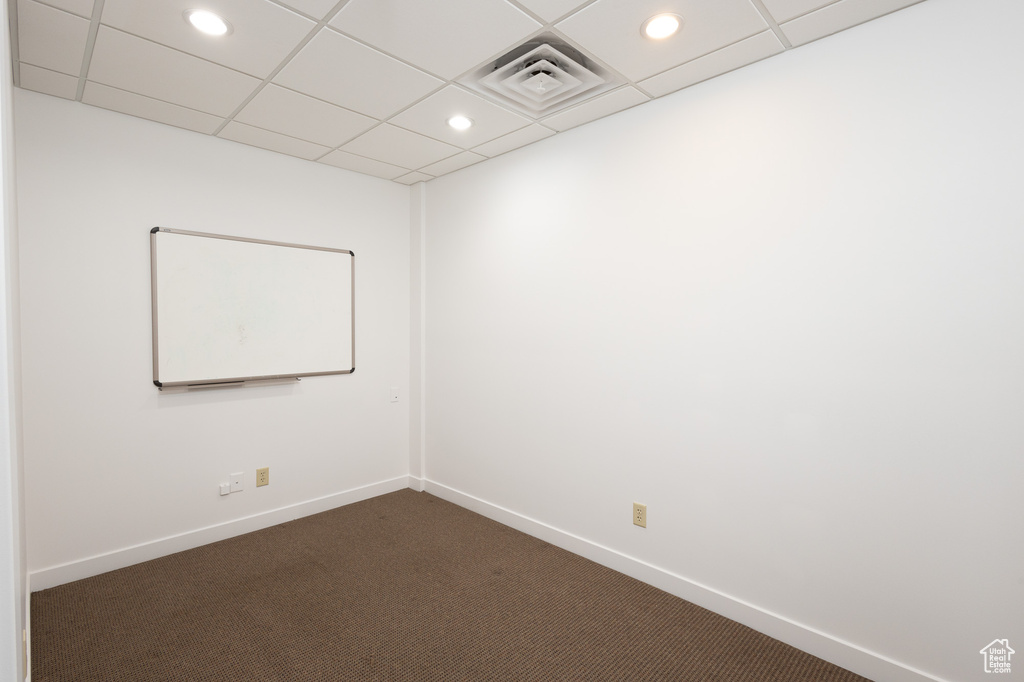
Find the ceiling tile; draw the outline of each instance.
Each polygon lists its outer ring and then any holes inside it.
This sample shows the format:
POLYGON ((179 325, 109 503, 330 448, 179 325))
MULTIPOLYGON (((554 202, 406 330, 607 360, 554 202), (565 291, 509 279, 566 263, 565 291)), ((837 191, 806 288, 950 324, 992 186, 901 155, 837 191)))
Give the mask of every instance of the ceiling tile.
POLYGON ((23 62, 19 66, 20 84, 22 88, 72 100, 76 98, 79 78, 41 68, 23 62))
POLYGON ((281 4, 285 5, 305 14, 315 18, 319 21, 324 17, 338 4, 338 0, 279 0, 281 4))
POLYGON ((538 15, 546 22, 551 22, 582 6, 587 4, 590 0, 518 0, 519 4, 538 15))
POLYGON ((80 73, 90 25, 88 20, 30 0, 19 0, 17 8, 18 16, 19 61, 78 77, 80 73))
POLYGON ((424 2, 420 0, 350 0, 331 21, 330 25, 401 59, 448 79, 452 79, 492 57, 500 54, 522 41, 542 25, 504 0, 445 0, 441 2, 424 2))
POLYGON ((632 80, 639 81, 765 30, 768 26, 749 0, 617 0, 600 0, 559 23, 556 27, 591 53, 632 80), (678 34, 664 41, 654 41, 643 37, 640 29, 646 19, 663 12, 673 12, 682 16, 686 22, 678 34))
POLYGON ((341 168, 390 180, 409 173, 408 169, 396 166, 372 159, 337 150, 319 159, 319 162, 335 166, 341 168))
POLYGON ((382 124, 343 146, 342 150, 383 161, 395 165, 414 170, 448 157, 460 152, 459 148, 447 144, 388 124, 382 124))
POLYGON ((222 39, 197 34, 182 17, 194 0, 15 0, 18 84, 23 88, 73 100, 83 85, 83 103, 407 184, 428 180, 727 72, 781 52, 787 39, 796 47, 923 0, 472 0, 204 0, 201 4, 227 18, 234 30, 222 39), (593 66, 615 76, 601 95, 539 118, 448 80, 488 73, 497 57, 545 31, 592 55, 593 66), (667 10, 684 16, 684 28, 676 38, 656 43, 640 36, 640 26, 648 17, 667 10), (474 119, 475 126, 459 133, 445 123, 456 112, 474 119), (91 55, 86 55, 94 10, 101 21, 91 55), (88 81, 78 79, 84 62, 89 64, 88 81))
POLYGON ((87 18, 91 18, 94 6, 94 0, 43 0, 44 4, 87 18))
POLYGON ((319 32, 289 63, 275 78, 274 82, 363 114, 379 118, 385 118, 406 107, 440 86, 443 82, 381 53, 330 30, 324 29, 319 32))
POLYGON ((201 111, 225 117, 230 115, 253 91, 261 82, 257 79, 215 64, 101 25, 96 41, 89 73, 90 80, 201 111))
POLYGON ((782 30, 794 47, 813 41, 905 7, 915 4, 922 0, 840 0, 840 1, 781 25, 782 30))
POLYGON ((803 14, 810 12, 836 1, 837 0, 762 0, 765 7, 777 23, 781 23, 803 14))
POLYGON ((474 148, 472 151, 489 157, 493 157, 540 140, 555 134, 553 130, 537 124, 533 124, 529 126, 474 148))
POLYGON ((467 151, 466 151, 438 162, 431 164, 420 169, 420 171, 435 176, 440 176, 469 166, 482 161, 486 160, 487 157, 467 151))
POLYGON ((426 174, 418 171, 415 171, 394 179, 395 181, 404 184, 411 185, 417 182, 425 182, 433 179, 432 176, 426 174))
POLYGON ((532 121, 485 100, 456 86, 448 86, 391 119, 390 123, 449 143, 464 148, 470 148, 529 125, 532 121), (473 120, 474 124, 470 129, 459 131, 447 125, 447 120, 458 113, 473 120))
POLYGON ((262 79, 269 75, 316 26, 314 22, 280 6, 263 0, 203 0, 202 7, 218 14, 232 25, 233 31, 226 36, 212 37, 195 30, 185 19, 184 12, 196 6, 195 0, 164 0, 145 2, 137 0, 105 0, 102 17, 103 24, 253 75, 262 79))
POLYGON ((543 120, 543 124, 560 132, 579 125, 589 122, 631 107, 649 100, 647 96, 631 86, 626 86, 612 92, 594 99, 562 112, 553 115, 543 120))
POLYGON ((773 32, 768 30, 689 62, 639 83, 640 87, 656 97, 678 90, 782 52, 785 48, 773 32))
POLYGON ((329 148, 277 133, 250 126, 232 121, 228 123, 217 136, 231 140, 308 160, 312 160, 320 157, 329 152, 329 148))
POLYGON ((207 134, 211 134, 224 122, 222 118, 140 95, 110 87, 90 81, 86 83, 82 99, 84 103, 158 122, 207 134))
POLYGON ((268 85, 233 118, 237 121, 330 147, 336 147, 377 124, 377 120, 275 85, 268 85))

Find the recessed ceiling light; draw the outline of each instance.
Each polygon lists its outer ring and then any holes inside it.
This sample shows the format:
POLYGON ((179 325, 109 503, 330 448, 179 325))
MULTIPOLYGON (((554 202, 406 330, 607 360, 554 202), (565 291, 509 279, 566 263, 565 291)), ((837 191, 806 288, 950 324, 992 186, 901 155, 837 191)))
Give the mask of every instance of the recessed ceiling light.
POLYGON ((455 115, 448 119, 447 122, 449 126, 457 130, 465 130, 469 128, 473 125, 473 121, 467 117, 462 115, 455 115))
POLYGON ((198 30, 209 35, 220 36, 231 32, 231 27, 229 23, 219 16, 206 10, 196 9, 186 10, 184 14, 185 19, 198 30))
POLYGON ((667 38, 677 33, 683 23, 683 18, 679 15, 668 13, 664 13, 652 17, 645 21, 641 28, 642 35, 655 40, 659 40, 667 38))

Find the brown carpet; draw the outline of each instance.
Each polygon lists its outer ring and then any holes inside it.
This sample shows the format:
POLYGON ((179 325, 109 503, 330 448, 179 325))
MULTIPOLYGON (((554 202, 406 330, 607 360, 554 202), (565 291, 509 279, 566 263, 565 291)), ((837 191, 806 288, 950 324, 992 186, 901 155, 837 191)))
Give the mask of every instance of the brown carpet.
POLYGON ((425 493, 404 490, 267 529, 32 594, 32 673, 34 682, 267 681, 596 681, 863 682, 861 677, 647 585, 425 493))

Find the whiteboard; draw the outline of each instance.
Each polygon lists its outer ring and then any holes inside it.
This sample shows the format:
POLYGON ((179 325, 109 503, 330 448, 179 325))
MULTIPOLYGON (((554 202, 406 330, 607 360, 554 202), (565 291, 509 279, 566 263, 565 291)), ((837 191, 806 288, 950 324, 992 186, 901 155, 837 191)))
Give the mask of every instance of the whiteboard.
POLYGON ((354 254, 349 250, 315 247, 155 227, 150 231, 152 284, 154 383, 157 387, 210 384, 348 373, 354 372, 354 254))

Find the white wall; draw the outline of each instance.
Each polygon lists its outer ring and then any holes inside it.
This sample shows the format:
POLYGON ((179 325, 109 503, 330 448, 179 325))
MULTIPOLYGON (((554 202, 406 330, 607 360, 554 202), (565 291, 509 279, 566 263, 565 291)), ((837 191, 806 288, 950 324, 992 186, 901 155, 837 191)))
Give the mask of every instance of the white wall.
POLYGON ((407 396, 409 365, 409 189, 404 186, 29 92, 18 90, 16 108, 22 283, 25 471, 28 560, 36 589, 407 485, 410 419, 407 402, 390 403, 389 386, 399 386, 407 396), (356 253, 356 373, 306 379, 297 384, 167 394, 152 385, 149 231, 154 225, 348 249, 356 253), (217 486, 235 471, 247 472, 247 490, 221 498, 217 486), (255 489, 255 468, 270 466, 271 484, 255 489))
POLYGON ((426 216, 426 488, 564 542, 641 574, 653 565, 668 588, 714 605, 716 592, 731 597, 734 615, 878 679, 983 679, 980 649, 997 636, 1024 645, 1024 494, 1024 213, 1021 202, 1024 96, 1024 5, 1016 0, 931 0, 855 29, 427 184, 426 216), (632 501, 649 505, 646 531, 630 523, 632 501))

